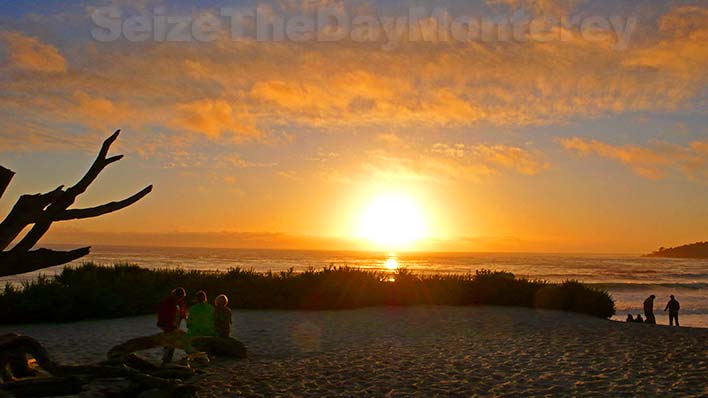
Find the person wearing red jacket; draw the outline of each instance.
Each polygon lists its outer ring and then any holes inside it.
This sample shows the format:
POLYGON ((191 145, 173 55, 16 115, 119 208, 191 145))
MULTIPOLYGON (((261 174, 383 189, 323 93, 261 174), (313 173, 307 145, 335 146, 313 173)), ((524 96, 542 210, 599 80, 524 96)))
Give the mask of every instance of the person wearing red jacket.
MULTIPOLYGON (((157 317, 157 325, 164 333, 169 334, 179 331, 181 321, 187 317, 185 300, 186 294, 184 288, 179 287, 172 290, 170 296, 161 301, 158 308, 157 317)), ((170 347, 165 347, 162 360, 163 365, 171 362, 174 354, 174 348, 170 347)))

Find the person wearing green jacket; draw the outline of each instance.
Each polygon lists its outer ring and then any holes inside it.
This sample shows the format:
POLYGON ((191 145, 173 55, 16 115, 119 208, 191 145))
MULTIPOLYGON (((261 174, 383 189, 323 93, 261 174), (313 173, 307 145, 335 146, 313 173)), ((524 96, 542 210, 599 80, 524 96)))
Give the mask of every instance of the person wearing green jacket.
POLYGON ((187 326, 188 330, 187 334, 189 337, 208 336, 216 336, 218 335, 214 325, 214 315, 215 311, 213 306, 207 302, 207 294, 203 291, 198 291, 196 295, 197 304, 196 304, 189 308, 187 318, 187 326))

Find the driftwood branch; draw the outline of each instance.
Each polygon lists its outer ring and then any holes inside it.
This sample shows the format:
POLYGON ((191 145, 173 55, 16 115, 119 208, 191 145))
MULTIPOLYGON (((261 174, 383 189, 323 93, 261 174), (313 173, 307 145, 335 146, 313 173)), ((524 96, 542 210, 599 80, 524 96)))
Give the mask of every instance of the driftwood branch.
POLYGON ((52 203, 48 207, 36 221, 33 227, 27 234, 11 251, 21 252, 30 250, 49 229, 49 228, 59 215, 75 202, 76 197, 84 192, 106 166, 121 159, 122 155, 106 158, 108 152, 112 144, 118 137, 120 130, 117 130, 115 133, 105 140, 101 148, 97 157, 83 178, 73 186, 70 187, 52 203))
POLYGON ((179 367, 164 369, 156 366, 136 356, 127 356, 124 361, 105 362, 93 365, 66 366, 58 364, 51 359, 46 349, 36 339, 12 333, 0 336, 0 359, 4 367, 2 374, 5 383, 0 383, 0 397, 32 397, 55 396, 114 396, 118 397, 137 396, 146 391, 148 396, 192 397, 196 396, 196 386, 182 381, 194 378, 197 372, 190 367, 179 367), (40 368, 48 372, 52 376, 39 376, 37 372, 28 366, 27 358, 28 354, 36 360, 40 368), (29 378, 17 380, 16 376, 29 378))
POLYGON ((39 217, 46 207, 64 193, 61 186, 53 191, 44 194, 26 195, 21 196, 5 219, 0 224, 0 250, 5 249, 21 232, 26 226, 34 222, 39 217))
POLYGON ((40 366, 46 370, 52 372, 58 369, 58 365, 51 359, 46 349, 36 340, 32 338, 13 333, 0 335, 0 353, 6 354, 15 354, 19 353, 32 355, 40 366))
MULTIPOLYGON (((69 209, 75 202, 77 197, 86 191, 89 186, 107 166, 122 159, 123 155, 108 156, 109 149, 119 136, 119 129, 104 141, 93 163, 83 177, 74 185, 66 189, 61 186, 50 192, 32 195, 21 195, 7 216, 0 224, 0 250, 6 250, 28 225, 33 225, 28 233, 11 249, 0 253, 0 276, 4 276, 28 272, 69 262, 89 254, 89 247, 68 251, 54 251, 45 249, 31 250, 48 230, 54 222, 95 217, 116 211, 134 204, 152 191, 152 185, 125 199, 89 208, 69 209)), ((15 172, 0 166, 0 195, 9 184, 15 172)))
POLYGON ((68 251, 58 251, 46 249, 39 249, 27 252, 14 252, 12 251, 0 253, 0 264, 3 264, 0 268, 0 277, 30 272, 67 263, 78 259, 90 253, 90 247, 85 247, 68 251))
POLYGON ((103 205, 90 208, 78 209, 70 209, 66 210, 57 217, 54 221, 60 221, 67 220, 88 218, 95 217, 114 212, 129 206, 140 200, 152 191, 153 186, 150 185, 139 192, 124 200, 111 202, 103 205))
POLYGON ((0 166, 0 196, 1 198, 6 189, 9 185, 15 173, 11 170, 4 167, 0 166))

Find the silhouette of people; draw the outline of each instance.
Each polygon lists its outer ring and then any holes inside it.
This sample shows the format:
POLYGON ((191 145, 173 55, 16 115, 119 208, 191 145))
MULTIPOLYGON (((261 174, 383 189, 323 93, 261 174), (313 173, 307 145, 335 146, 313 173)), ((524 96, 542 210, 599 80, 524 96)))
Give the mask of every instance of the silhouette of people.
POLYGON ((652 324, 656 324, 656 321, 653 310, 655 295, 652 294, 644 300, 643 305, 644 314, 646 319, 645 323, 652 324))
POLYGON ((226 338, 230 337, 231 330, 232 316, 231 311, 228 306, 228 297, 222 293, 221 295, 217 296, 214 303, 215 305, 215 309, 214 322, 216 330, 219 337, 226 338))
POLYGON ((188 337, 204 336, 217 336, 214 324, 214 307, 207 302, 207 294, 203 291, 198 291, 196 295, 197 304, 190 307, 187 319, 188 337))
POLYGON ((674 320, 678 328, 679 326, 679 322, 678 315, 680 307, 679 302, 675 299, 674 295, 670 295, 670 299, 665 307, 664 312, 669 311, 669 320, 670 326, 673 326, 674 320))
POLYGON ((632 314, 628 314, 626 320, 626 322, 634 322, 634 318, 633 318, 632 314))
POLYGON ((637 314, 634 322, 640 323, 644 323, 644 319, 642 318, 641 314, 637 314))
MULTIPOLYGON (((169 296, 159 303, 157 318, 157 326, 167 334, 174 334, 179 332, 181 320, 186 318, 186 313, 185 298, 186 294, 184 288, 179 287, 172 290, 169 296)), ((162 360, 163 365, 171 362, 174 355, 174 348, 165 347, 162 360)))

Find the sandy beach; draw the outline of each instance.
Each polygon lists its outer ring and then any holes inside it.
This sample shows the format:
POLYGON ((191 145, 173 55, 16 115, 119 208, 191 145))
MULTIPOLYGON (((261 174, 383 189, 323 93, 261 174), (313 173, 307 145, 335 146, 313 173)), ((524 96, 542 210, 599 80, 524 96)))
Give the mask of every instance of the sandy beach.
MULTIPOLYGON (((505 307, 416 307, 400 308, 382 307, 347 311, 317 312, 287 311, 234 311, 234 336, 249 347, 249 359, 234 361, 216 360, 207 369, 208 375, 199 381, 202 397, 269 397, 450 396, 583 396, 594 397, 667 396, 700 397, 708 395, 708 329, 679 328, 621 323, 561 312, 505 307)), ((0 332, 16 331, 39 339, 56 359, 65 363, 100 361, 111 346, 132 337, 155 332, 153 316, 133 318, 83 322, 68 324, 2 326, 0 332)))

